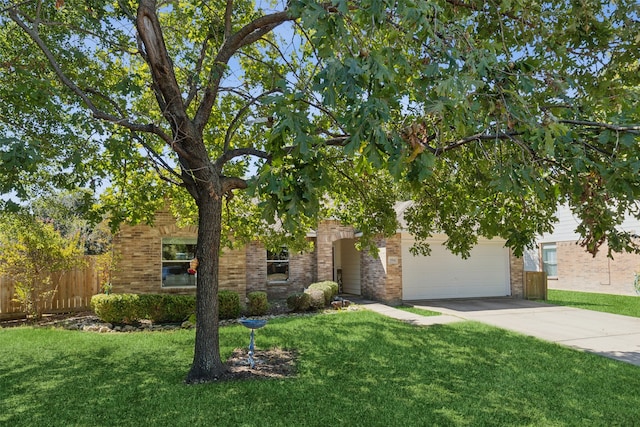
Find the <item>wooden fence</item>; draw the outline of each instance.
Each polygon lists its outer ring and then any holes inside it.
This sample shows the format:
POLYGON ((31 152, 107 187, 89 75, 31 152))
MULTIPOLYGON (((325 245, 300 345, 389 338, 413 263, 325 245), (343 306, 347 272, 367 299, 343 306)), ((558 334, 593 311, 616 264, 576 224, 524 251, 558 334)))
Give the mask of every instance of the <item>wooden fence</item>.
POLYGON ((524 295, 526 299, 534 299, 547 300, 547 276, 546 272, 542 272, 526 271, 525 274, 525 295, 524 295))
MULTIPOLYGON (((91 297, 101 291, 95 257, 85 256, 86 265, 53 276, 54 286, 57 285, 57 291, 50 302, 45 303, 44 313, 54 313, 89 310, 91 297)), ((13 280, 10 275, 0 276, 0 319, 17 318, 25 316, 19 304, 13 300, 15 296, 13 280)))

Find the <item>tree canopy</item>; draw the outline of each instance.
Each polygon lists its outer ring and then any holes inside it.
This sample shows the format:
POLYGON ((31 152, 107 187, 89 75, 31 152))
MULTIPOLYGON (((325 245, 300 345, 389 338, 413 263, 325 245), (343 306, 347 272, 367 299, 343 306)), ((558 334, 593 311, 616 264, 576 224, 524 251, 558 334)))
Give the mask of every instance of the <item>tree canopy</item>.
POLYGON ((291 238, 304 233, 320 215, 334 215, 364 230, 363 238, 395 231, 394 200, 407 197, 415 201, 407 216, 409 230, 421 241, 433 233, 445 232, 449 249, 467 255, 479 235, 505 238, 518 254, 539 233, 550 229, 557 203, 568 203, 581 221, 579 229, 587 249, 594 253, 607 238, 611 250, 638 250, 631 235, 615 228, 628 214, 639 216, 637 200, 640 191, 639 14, 637 1, 473 1, 301 0, 291 1, 127 1, 1 0, 0 29, 0 188, 25 198, 48 187, 109 186, 102 196, 114 222, 148 220, 167 196, 198 208, 198 317, 206 327, 199 328, 190 382, 219 376, 222 369, 217 352, 217 262, 223 224, 240 237, 278 219, 291 238))

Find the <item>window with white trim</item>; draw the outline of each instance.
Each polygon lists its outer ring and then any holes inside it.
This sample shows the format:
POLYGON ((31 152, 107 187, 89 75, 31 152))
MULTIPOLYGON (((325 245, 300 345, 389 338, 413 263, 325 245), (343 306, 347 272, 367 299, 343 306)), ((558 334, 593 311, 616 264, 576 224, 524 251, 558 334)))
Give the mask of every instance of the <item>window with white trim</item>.
POLYGON ((557 277, 557 249, 555 243, 543 243, 541 246, 541 250, 543 269, 547 274, 548 277, 557 277))
POLYGON ((275 252, 267 251, 267 281, 270 283, 280 283, 287 282, 289 278, 289 254, 288 249, 283 247, 279 252, 275 252))
POLYGON ((195 258, 196 242, 196 238, 162 238, 162 287, 187 287, 196 286, 196 274, 189 274, 190 262, 195 258))

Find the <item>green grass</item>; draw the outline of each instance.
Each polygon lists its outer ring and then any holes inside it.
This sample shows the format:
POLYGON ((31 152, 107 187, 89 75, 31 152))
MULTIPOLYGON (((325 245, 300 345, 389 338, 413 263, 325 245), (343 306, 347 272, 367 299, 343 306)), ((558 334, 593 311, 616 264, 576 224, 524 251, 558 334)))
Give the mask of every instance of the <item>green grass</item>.
POLYGON ((429 317, 430 316, 438 316, 442 313, 412 306, 402 305, 394 307, 394 308, 420 315, 429 317))
MULTIPOLYGON (((540 426, 589 426, 634 425, 640 418, 640 368, 473 322, 465 322, 428 327, 417 327, 365 311, 351 312, 344 311, 326 315, 272 320, 255 334, 257 348, 281 347, 298 350, 297 377, 279 380, 251 380, 186 386, 182 381, 191 363, 194 331, 103 334, 51 329, 13 328, 0 330, 0 425, 5 426, 365 426, 494 426, 515 425, 540 426)), ((249 334, 241 325, 221 328, 222 356, 227 357, 234 348, 247 346, 249 334)))
POLYGON ((640 317, 640 297, 582 292, 555 290, 548 290, 548 298, 547 302, 551 304, 567 306, 629 316, 640 317))

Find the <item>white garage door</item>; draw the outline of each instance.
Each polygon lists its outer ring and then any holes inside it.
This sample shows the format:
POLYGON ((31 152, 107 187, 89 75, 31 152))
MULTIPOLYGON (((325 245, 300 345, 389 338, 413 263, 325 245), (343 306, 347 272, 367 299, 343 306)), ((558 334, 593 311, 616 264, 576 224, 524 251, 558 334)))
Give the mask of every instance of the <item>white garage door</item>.
POLYGON ((403 235, 402 244, 402 266, 403 300, 420 299, 465 298, 476 297, 505 296, 510 295, 509 252, 502 240, 495 240, 480 239, 478 245, 472 250, 469 258, 465 259, 451 253, 442 244, 445 238, 430 240, 431 255, 427 257, 423 256, 414 256, 408 251, 415 241, 408 235, 403 235))

